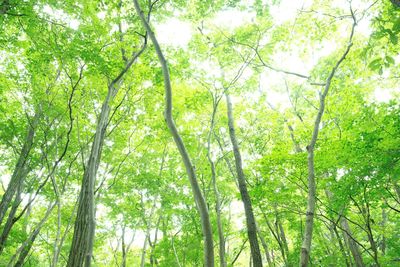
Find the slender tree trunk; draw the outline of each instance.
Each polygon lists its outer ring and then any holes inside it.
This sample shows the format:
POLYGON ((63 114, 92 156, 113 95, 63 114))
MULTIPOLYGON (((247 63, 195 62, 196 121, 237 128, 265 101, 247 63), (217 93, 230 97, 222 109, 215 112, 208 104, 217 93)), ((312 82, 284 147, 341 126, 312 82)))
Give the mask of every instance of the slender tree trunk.
POLYGON ((4 248, 5 248, 6 242, 8 238, 10 232, 13 226, 17 220, 15 217, 17 210, 21 202, 21 194, 22 184, 21 182, 18 189, 11 209, 9 213, 8 218, 5 225, 4 225, 0 238, 0 254, 2 253, 4 248))
POLYGON ((219 248, 220 266, 222 267, 226 267, 225 250, 225 240, 221 218, 221 208, 219 192, 216 184, 215 180, 213 180, 213 184, 214 192, 216 196, 216 205, 215 207, 217 219, 217 226, 219 241, 219 248))
POLYGON ((217 184, 215 163, 214 162, 211 155, 211 139, 215 124, 215 118, 217 111, 218 105, 221 98, 213 95, 213 109, 211 117, 210 127, 207 139, 207 157, 211 170, 211 177, 213 189, 215 197, 215 206, 217 221, 217 226, 219 242, 219 259, 221 267, 226 267, 225 250, 225 239, 224 235, 222 222, 221 217, 221 199, 217 184))
POLYGON ((275 231, 273 227, 269 221, 264 212, 263 215, 263 216, 268 227, 270 231, 274 237, 277 242, 280 249, 281 254, 282 258, 283 261, 285 266, 288 266, 288 262, 283 242, 281 240, 279 233, 275 231))
MULTIPOLYGON (((336 223, 335 224, 334 220, 331 220, 331 228, 338 242, 343 256, 346 262, 346 265, 349 266, 350 264, 348 261, 347 256, 344 245, 343 246, 342 240, 339 234, 338 233, 336 223)), ((325 193, 328 200, 331 200, 333 196, 332 192, 330 190, 326 189, 325 188, 325 193)), ((347 221, 344 217, 340 218, 343 220, 346 220, 347 227, 346 231, 348 230, 350 231, 347 221)), ((361 256, 358 251, 358 255, 356 252, 356 257, 359 257, 361 258, 361 263, 362 261, 362 260, 361 256)), ((357 251, 358 249, 357 244, 353 244, 357 247, 357 251)), ((357 259, 355 258, 356 263, 358 260, 358 258, 357 259)), ((340 217, 342 214, 342 212, 340 212, 340 217)), ((357 267, 359 267, 358 264, 357 267)), ((343 228, 343 223, 342 226, 343 228)), ((353 240, 352 241, 355 243, 353 240)))
POLYGON ((271 267, 275 266, 274 261, 275 260, 271 259, 271 254, 270 256, 268 245, 261 232, 259 228, 258 224, 256 224, 257 229, 257 233, 261 241, 261 243, 264 249, 267 261, 269 267, 271 267))
POLYGON ((342 241, 342 239, 338 232, 336 225, 333 225, 332 223, 332 229, 337 240, 343 257, 346 263, 346 266, 349 267, 351 266, 351 262, 348 261, 348 256, 346 252, 346 249, 342 241))
MULTIPOLYGON (((382 208, 382 220, 381 225, 382 229, 385 229, 386 226, 388 221, 388 218, 386 210, 383 206, 382 208)), ((380 248, 382 252, 382 255, 385 255, 386 251, 386 236, 384 231, 382 234, 381 241, 381 243, 380 248)))
POLYGON ((53 262, 57 263, 60 255, 61 249, 66 238, 68 233, 69 233, 70 229, 72 226, 74 215, 78 206, 78 201, 80 200, 76 200, 74 205, 73 212, 72 212, 67 224, 64 232, 60 240, 58 245, 54 251, 53 252, 53 262))
POLYGON ((180 232, 178 232, 172 236, 171 239, 171 243, 174 253, 174 254, 176 261, 178 267, 182 267, 181 262, 180 264, 179 258, 174 244, 174 240, 175 236, 180 232))
POLYGON ((237 176, 239 187, 240 192, 245 211, 247 230, 250 245, 251 253, 253 260, 253 265, 256 267, 262 266, 262 259, 257 238, 257 232, 255 219, 249 194, 248 193, 246 182, 242 166, 242 161, 240 152, 237 140, 234 126, 233 111, 232 104, 228 93, 226 91, 225 97, 226 97, 229 132, 234 154, 237 176))
POLYGON ((189 155, 175 125, 172 115, 172 90, 169 72, 167 62, 164 56, 154 33, 151 28, 142 11, 137 0, 134 0, 134 5, 143 25, 148 33, 151 40, 155 48, 159 60, 161 64, 164 79, 165 95, 165 101, 166 103, 164 116, 168 127, 172 135, 176 145, 180 153, 187 172, 193 193, 197 209, 200 215, 204 241, 204 263, 206 267, 214 266, 214 257, 213 240, 212 229, 209 217, 208 209, 204 198, 198 183, 195 171, 189 155))
POLYGON ((32 246, 36 238, 40 232, 44 224, 47 220, 55 206, 55 203, 51 204, 50 204, 44 216, 41 221, 40 221, 32 232, 27 239, 19 248, 12 258, 11 259, 7 266, 12 267, 10 266, 18 267, 23 266, 26 257, 29 253, 32 246), (18 259, 16 263, 14 264, 15 259, 18 255, 18 259))
POLYGON ((159 226, 162 218, 161 214, 157 220, 155 232, 154 239, 151 243, 149 238, 149 243, 151 247, 150 256, 150 260, 151 266, 155 266, 154 265, 158 266, 158 262, 156 257, 155 256, 155 250, 157 242, 158 236, 159 226))
POLYGON ((365 266, 358 246, 356 242, 352 239, 352 233, 347 220, 347 219, 343 217, 340 219, 340 223, 344 231, 344 234, 347 245, 348 243, 349 248, 354 260, 355 264, 357 267, 361 267, 365 266))
POLYGON ((125 224, 122 228, 122 234, 121 239, 122 245, 121 243, 122 257, 121 266, 124 267, 126 267, 126 252, 125 235, 125 224))
POLYGON ((56 237, 53 246, 53 251, 52 262, 51 267, 56 267, 57 265, 58 259, 56 251, 58 250, 58 244, 60 240, 61 230, 61 206, 60 199, 58 198, 56 203, 57 207, 57 228, 56 237))
POLYGON ((142 249, 141 260, 140 267, 144 267, 145 265, 146 254, 147 246, 148 241, 149 237, 148 231, 147 231, 144 241, 142 249))
POLYGON ((275 206, 275 211, 276 223, 275 221, 276 228, 276 232, 280 241, 282 244, 283 250, 285 251, 286 259, 286 264, 287 266, 291 266, 291 265, 288 260, 289 252, 288 244, 287 241, 283 226, 282 225, 281 220, 280 220, 276 205, 275 206))
POLYGON ((325 110, 325 100, 328 94, 331 84, 333 78, 337 70, 340 65, 344 60, 348 54, 352 45, 352 41, 356 24, 356 19, 352 10, 351 11, 353 20, 353 24, 352 26, 348 44, 345 51, 335 65, 332 70, 325 83, 323 92, 320 93, 319 108, 318 113, 315 119, 314 124, 311 141, 307 147, 308 159, 308 187, 307 206, 305 226, 305 230, 301 249, 300 262, 300 267, 307 267, 309 262, 310 258, 311 245, 315 210, 316 198, 316 184, 315 179, 314 156, 314 151, 318 136, 320 124, 325 110))
POLYGON ((5 192, 2 197, 0 204, 0 225, 1 225, 8 209, 11 205, 12 200, 20 184, 23 183, 26 177, 29 172, 29 168, 27 165, 29 154, 32 147, 36 128, 39 122, 40 118, 40 112, 36 110, 36 113, 32 120, 33 121, 28 121, 27 132, 16 166, 12 175, 8 186, 5 192))

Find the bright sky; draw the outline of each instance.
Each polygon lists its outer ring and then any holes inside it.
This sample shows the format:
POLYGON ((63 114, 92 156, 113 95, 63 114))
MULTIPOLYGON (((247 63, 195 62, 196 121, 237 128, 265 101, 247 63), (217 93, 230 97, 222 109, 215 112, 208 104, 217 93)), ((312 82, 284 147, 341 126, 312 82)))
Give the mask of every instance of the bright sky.
MULTIPOLYGON (((287 70, 304 74, 308 74, 318 62, 320 58, 328 55, 339 48, 334 42, 328 40, 321 43, 319 51, 313 51, 307 61, 297 56, 301 51, 292 51, 290 54, 286 52, 276 53, 273 62, 277 62, 276 67, 287 70)), ((175 17, 168 20, 164 23, 155 26, 155 30, 160 43, 174 47, 186 48, 193 34, 196 33, 198 25, 192 25, 188 22, 179 19, 175 17)), ((286 92, 276 88, 285 88, 284 79, 289 77, 287 75, 267 70, 261 74, 260 79, 261 90, 268 93, 268 101, 276 107, 283 109, 290 107, 289 99, 286 92)), ((255 18, 255 14, 235 9, 229 9, 218 12, 213 18, 206 20, 207 26, 212 27, 225 28, 231 30, 244 24, 250 22, 255 18)), ((294 1, 292 0, 282 0, 280 5, 271 6, 271 13, 275 23, 282 23, 290 21, 294 22, 298 14, 299 10, 309 10, 313 0, 294 1)), ((356 30, 356 34, 369 35, 371 31, 369 24, 370 22, 368 16, 358 23, 356 30)), ((383 90, 377 89, 374 95, 376 101, 387 101, 392 98, 390 90, 383 90)), ((371 4, 361 0, 352 0, 353 9, 360 11, 364 10, 371 4)), ((334 0, 331 7, 338 8, 345 8, 343 15, 348 13, 348 0, 334 0)), ((210 73, 218 73, 212 63, 204 62, 200 62, 199 66, 204 69, 208 69, 210 73)), ((344 39, 349 35, 349 22, 347 26, 345 23, 342 30, 344 39)), ((233 100, 240 101, 238 99, 233 100)))

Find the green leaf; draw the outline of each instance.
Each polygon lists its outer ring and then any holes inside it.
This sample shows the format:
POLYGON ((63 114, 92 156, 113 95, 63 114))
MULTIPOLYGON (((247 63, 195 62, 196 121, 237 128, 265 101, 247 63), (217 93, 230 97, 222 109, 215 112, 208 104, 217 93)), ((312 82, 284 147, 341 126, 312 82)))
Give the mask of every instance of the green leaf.
POLYGON ((390 40, 392 44, 397 45, 398 43, 398 36, 396 34, 392 33, 390 35, 390 40))
POLYGON ((385 59, 386 62, 390 65, 394 64, 393 65, 395 64, 395 60, 391 57, 390 56, 386 56, 385 59))
POLYGON ((373 62, 372 60, 368 66, 370 69, 376 71, 374 70, 378 70, 379 66, 380 68, 382 64, 382 59, 380 58, 376 58, 378 59, 374 59, 373 62))

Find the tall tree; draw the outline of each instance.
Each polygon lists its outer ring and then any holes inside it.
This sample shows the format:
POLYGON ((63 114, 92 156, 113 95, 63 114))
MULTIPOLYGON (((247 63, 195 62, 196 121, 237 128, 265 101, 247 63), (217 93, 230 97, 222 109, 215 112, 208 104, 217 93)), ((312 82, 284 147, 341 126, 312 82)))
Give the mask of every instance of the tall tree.
POLYGON ((321 121, 325 110, 325 102, 334 76, 338 68, 350 51, 352 44, 355 29, 357 22, 355 15, 351 7, 350 8, 351 15, 353 22, 351 27, 351 31, 347 46, 344 52, 332 69, 325 83, 322 93, 319 93, 319 106, 317 115, 314 122, 314 126, 311 140, 307 147, 308 158, 307 156, 308 164, 308 187, 307 206, 305 226, 304 236, 301 250, 300 261, 300 266, 304 267, 308 266, 310 258, 311 245, 313 229, 315 209, 317 193, 316 189, 314 159, 314 152, 320 128, 321 121))
POLYGON ((232 144, 235 161, 236 171, 239 187, 240 193, 244 207, 246 218, 247 232, 251 250, 252 262, 254 266, 258 267, 262 266, 262 259, 258 241, 257 236, 257 227, 255 219, 251 201, 248 191, 245 176, 243 171, 241 154, 239 148, 238 142, 236 137, 233 114, 233 110, 231 100, 227 91, 225 94, 227 105, 227 111, 229 130, 230 139, 232 144))
POLYGON ((200 188, 192 162, 174 122, 172 115, 172 89, 168 66, 165 58, 156 37, 144 15, 137 0, 134 0, 134 3, 136 11, 153 44, 162 68, 165 92, 165 107, 164 116, 169 129, 182 158, 191 186, 196 206, 200 215, 204 241, 204 262, 205 266, 210 267, 214 266, 214 259, 213 236, 207 205, 200 188))

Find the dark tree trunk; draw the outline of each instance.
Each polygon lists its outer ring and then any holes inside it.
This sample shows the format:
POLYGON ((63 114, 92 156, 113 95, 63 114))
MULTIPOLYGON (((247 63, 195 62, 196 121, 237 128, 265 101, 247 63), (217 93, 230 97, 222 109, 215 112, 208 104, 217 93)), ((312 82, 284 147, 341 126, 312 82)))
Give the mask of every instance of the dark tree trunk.
POLYGON ((4 224, 3 230, 0 237, 0 254, 1 254, 4 248, 10 232, 13 226, 18 219, 16 218, 15 217, 17 210, 21 202, 21 194, 22 184, 20 184, 15 197, 12 207, 5 225, 4 224))
POLYGON ((400 8, 400 0, 391 0, 392 4, 395 5, 395 6, 400 8))
POLYGON ((247 229, 253 263, 255 267, 262 267, 262 259, 259 247, 257 236, 257 229, 252 206, 250 197, 248 193, 245 176, 243 171, 242 164, 242 160, 237 140, 234 126, 233 111, 232 104, 228 93, 226 93, 227 110, 229 131, 231 142, 233 147, 238 183, 242 201, 244 205, 246 219, 247 229))
POLYGON ((28 159, 30 151, 33 145, 33 141, 35 133, 36 128, 39 122, 40 117, 40 113, 38 110, 32 120, 33 121, 28 121, 27 132, 16 166, 12 175, 8 186, 5 192, 2 197, 0 204, 0 225, 1 225, 8 209, 11 205, 12 200, 19 185, 23 183, 29 171, 27 164, 28 159))

